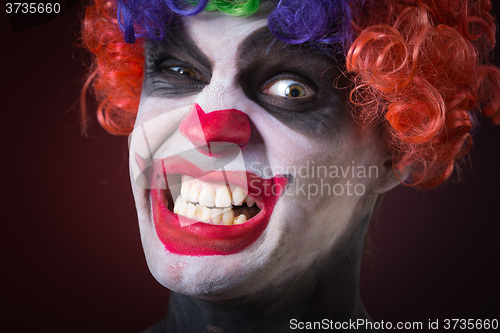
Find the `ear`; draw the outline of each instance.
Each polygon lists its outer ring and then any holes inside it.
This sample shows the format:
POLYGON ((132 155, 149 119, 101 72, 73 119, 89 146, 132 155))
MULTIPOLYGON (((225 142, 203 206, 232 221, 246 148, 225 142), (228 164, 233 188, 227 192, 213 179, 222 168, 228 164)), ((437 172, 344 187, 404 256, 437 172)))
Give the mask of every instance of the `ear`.
POLYGON ((409 166, 403 169, 397 169, 394 167, 394 163, 393 159, 389 158, 384 160, 380 168, 379 177, 375 180, 370 189, 369 194, 377 195, 385 193, 392 189, 406 180, 410 174, 411 170, 409 166))

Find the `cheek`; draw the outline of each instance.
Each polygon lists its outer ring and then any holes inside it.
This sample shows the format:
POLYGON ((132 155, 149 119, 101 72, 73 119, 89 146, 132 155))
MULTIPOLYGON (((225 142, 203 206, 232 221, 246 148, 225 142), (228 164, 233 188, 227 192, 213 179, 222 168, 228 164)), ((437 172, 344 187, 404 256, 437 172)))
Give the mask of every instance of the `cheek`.
MULTIPOLYGON (((266 119, 258 119, 267 125, 261 127, 259 132, 265 147, 264 151, 269 161, 271 172, 266 172, 269 174, 290 174, 298 179, 304 184, 317 182, 321 178, 328 178, 329 169, 333 166, 349 166, 352 161, 360 160, 355 148, 356 146, 355 133, 350 126, 343 126, 340 131, 333 132, 327 139, 319 139, 313 136, 307 136, 299 134, 273 119, 269 121, 266 119)), ((329 179, 325 179, 325 181, 332 181, 329 179)))
POLYGON ((184 102, 183 105, 176 108, 177 104, 160 98, 147 98, 141 100, 137 120, 130 137, 129 150, 130 168, 133 179, 137 178, 141 171, 137 161, 138 156, 148 161, 155 154, 162 153, 168 156, 178 153, 175 149, 182 140, 178 132, 179 124, 188 114, 191 107, 184 102))
MULTIPOLYGON (((190 107, 195 103, 192 100, 192 96, 176 99, 152 96, 148 96, 143 93, 140 100, 135 127, 137 127, 147 123, 150 124, 154 121, 156 122, 161 121, 158 127, 170 124, 178 124, 187 115, 186 110, 190 111, 190 107)), ((163 128, 164 132, 170 128, 163 128)))
POLYGON ((265 153, 273 167, 279 167, 299 165, 307 160, 312 161, 319 165, 350 163, 352 158, 349 150, 353 149, 355 142, 360 139, 360 128, 355 123, 343 104, 338 101, 333 101, 331 105, 305 113, 291 112, 287 115, 287 121, 267 111, 249 114, 258 134, 265 146, 265 153), (292 118, 299 121, 291 121, 292 118))
POLYGON ((336 234, 345 228, 357 205, 368 193, 370 183, 378 178, 379 166, 371 147, 365 145, 368 139, 359 142, 355 128, 345 127, 345 129, 332 138, 330 144, 305 139, 301 145, 281 145, 282 159, 275 162, 275 172, 291 175, 292 182, 288 185, 279 204, 272 215, 276 220, 285 222, 290 229, 286 233, 288 242, 301 242, 294 245, 316 252, 329 247, 333 244, 336 234))

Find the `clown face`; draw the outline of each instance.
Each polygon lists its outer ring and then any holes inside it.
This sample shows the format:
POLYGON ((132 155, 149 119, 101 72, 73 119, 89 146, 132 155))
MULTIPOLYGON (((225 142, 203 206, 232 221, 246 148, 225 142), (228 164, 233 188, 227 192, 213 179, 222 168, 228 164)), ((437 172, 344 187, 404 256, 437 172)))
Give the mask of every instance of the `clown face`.
POLYGON ((139 112, 130 143, 130 169, 143 246, 150 270, 158 281, 175 292, 206 299, 225 300, 265 294, 271 296, 289 285, 299 277, 308 276, 305 283, 314 283, 315 275, 309 273, 320 268, 320 262, 338 254, 339 245, 356 232, 362 213, 371 210, 376 197, 387 185, 388 174, 383 146, 377 136, 368 130, 363 131, 352 119, 347 107, 348 89, 338 65, 329 57, 303 46, 287 45, 275 39, 268 30, 266 14, 240 18, 205 12, 194 17, 185 17, 164 42, 149 42, 146 47, 147 63, 139 112))

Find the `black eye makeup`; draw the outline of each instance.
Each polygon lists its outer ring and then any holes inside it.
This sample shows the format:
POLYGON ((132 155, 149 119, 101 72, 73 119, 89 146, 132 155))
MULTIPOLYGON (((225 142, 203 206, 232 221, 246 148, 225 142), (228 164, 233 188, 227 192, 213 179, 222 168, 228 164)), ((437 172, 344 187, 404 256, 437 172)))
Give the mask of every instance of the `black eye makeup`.
POLYGON ((182 27, 178 27, 175 35, 171 34, 162 42, 148 41, 146 45, 146 67, 144 85, 144 90, 146 94, 156 96, 172 98, 180 98, 184 96, 196 94, 203 90, 204 87, 210 83, 211 75, 211 64, 203 53, 198 49, 196 45, 183 31, 182 27))
POLYGON ((265 80, 264 83, 258 85, 255 92, 255 99, 259 101, 262 105, 269 107, 282 108, 284 112, 288 111, 293 112, 307 112, 306 106, 311 104, 318 98, 318 89, 316 84, 306 76, 290 71, 284 71, 273 75, 265 80))
POLYGON ((266 27, 251 34, 238 50, 240 74, 239 81, 249 99, 253 100, 281 122, 295 131, 306 135, 320 138, 331 136, 350 115, 346 108, 348 89, 340 89, 335 86, 336 82, 342 86, 342 72, 337 63, 325 54, 316 52, 304 45, 288 45, 276 40, 270 33, 266 27))
MULTIPOLYGON (((346 119, 347 89, 341 90, 334 87, 334 83, 341 75, 341 71, 336 63, 326 55, 314 52, 303 45, 288 45, 276 40, 265 26, 251 33, 238 47, 236 53, 237 80, 248 98, 257 104, 285 125, 298 132, 319 138, 329 136, 339 127, 339 122, 346 119)), ((200 93, 212 80, 212 66, 222 66, 228 64, 212 64, 209 54, 204 54, 180 25, 175 31, 162 42, 149 41, 146 46, 146 70, 144 84, 144 92, 148 95, 169 98, 179 98, 200 93)))
POLYGON ((273 95, 291 99, 304 98, 312 94, 311 93, 307 85, 303 85, 302 83, 292 80, 277 80, 262 90, 263 93, 269 95, 273 95))
POLYGON ((196 80, 202 80, 202 77, 197 71, 190 68, 186 66, 168 66, 164 69, 170 71, 171 71, 187 78, 190 78, 196 80))
POLYGON ((203 70, 198 69, 198 64, 194 65, 184 60, 179 59, 169 54, 164 54, 160 57, 152 58, 156 55, 148 55, 147 70, 146 69, 145 86, 146 92, 151 95, 170 97, 179 97, 199 93, 209 82, 209 78, 203 70))
POLYGON ((281 73, 264 83, 260 90, 260 93, 267 95, 285 99, 291 101, 306 100, 310 100, 315 97, 317 89, 313 83, 309 80, 290 73, 281 73))

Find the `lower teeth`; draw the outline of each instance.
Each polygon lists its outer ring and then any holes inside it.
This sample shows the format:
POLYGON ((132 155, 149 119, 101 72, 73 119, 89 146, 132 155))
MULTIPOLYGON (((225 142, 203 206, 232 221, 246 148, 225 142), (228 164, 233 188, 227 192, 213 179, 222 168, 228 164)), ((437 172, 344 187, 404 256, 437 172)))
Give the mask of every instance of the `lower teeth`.
POLYGON ((252 217, 252 215, 248 208, 239 209, 242 207, 234 207, 242 213, 235 216, 235 211, 229 207, 221 209, 222 208, 212 208, 184 201, 182 197, 179 195, 175 202, 173 211, 174 213, 200 222, 217 225, 237 225, 245 223, 252 217))

